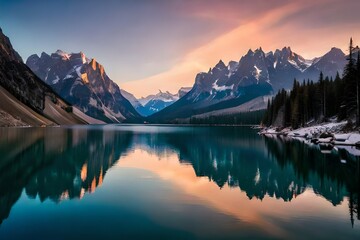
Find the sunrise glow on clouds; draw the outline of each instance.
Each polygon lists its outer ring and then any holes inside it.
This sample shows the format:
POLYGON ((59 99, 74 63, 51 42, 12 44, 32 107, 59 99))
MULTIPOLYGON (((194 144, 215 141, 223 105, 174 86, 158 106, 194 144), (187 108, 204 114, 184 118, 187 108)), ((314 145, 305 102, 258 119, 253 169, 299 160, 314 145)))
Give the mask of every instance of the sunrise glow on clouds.
POLYGON ((356 0, 292 0, 275 0, 271 1, 255 0, 228 0, 224 1, 208 0, 185 1, 181 0, 171 0, 133 1, 127 0, 117 1, 109 0, 100 3, 94 0, 58 1, 12 1, 0 0, 0 24, 4 31, 12 40, 13 44, 24 60, 33 53, 39 54, 43 51, 51 53, 59 49, 69 52, 84 52, 87 56, 96 58, 104 67, 109 77, 126 90, 138 97, 156 93, 159 89, 176 93, 180 87, 193 85, 196 74, 212 67, 221 59, 226 63, 231 60, 238 61, 250 49, 261 47, 266 52, 287 46, 304 57, 310 59, 324 54, 335 46, 345 51, 350 37, 354 38, 355 44, 360 44, 360 18, 358 12, 360 1, 356 0))
MULTIPOLYGON (((300 12, 311 9, 315 12, 325 4, 336 3, 333 1, 306 1, 306 3, 297 1, 290 1, 290 3, 280 6, 265 13, 259 18, 252 19, 210 41, 206 44, 193 49, 184 55, 182 61, 165 72, 136 81, 121 83, 121 86, 131 92, 133 92, 138 96, 143 96, 152 92, 156 92, 159 86, 167 86, 167 90, 175 93, 181 86, 192 86, 197 72, 206 71, 217 63, 221 59, 226 63, 232 60, 239 61, 241 56, 247 52, 250 48, 255 49, 261 46, 265 52, 270 51, 287 46, 291 46, 293 51, 297 52, 310 59, 324 54, 333 46, 339 47, 345 50, 350 35, 356 39, 360 39, 360 34, 354 30, 360 26, 360 22, 349 23, 348 26, 335 26, 334 30, 332 26, 326 26, 321 28, 308 26, 308 28, 303 28, 302 23, 290 18, 300 12), (330 34, 330 31, 336 31, 336 34, 330 34)), ((329 13, 337 14, 334 10, 329 13)), ((333 10, 337 9, 335 4, 333 10)))

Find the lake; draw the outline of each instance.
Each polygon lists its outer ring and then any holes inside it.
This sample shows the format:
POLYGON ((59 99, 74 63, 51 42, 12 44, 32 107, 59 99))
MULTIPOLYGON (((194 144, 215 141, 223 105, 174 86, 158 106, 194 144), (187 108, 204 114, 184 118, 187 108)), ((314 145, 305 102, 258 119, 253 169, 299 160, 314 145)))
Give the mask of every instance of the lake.
POLYGON ((241 238, 262 239, 360 239, 360 197, 360 174, 359 159, 340 151, 323 154, 319 149, 299 142, 259 136, 256 131, 248 127, 210 127, 131 125, 101 125, 45 128, 1 128, 0 134, 0 239, 237 239, 241 238))

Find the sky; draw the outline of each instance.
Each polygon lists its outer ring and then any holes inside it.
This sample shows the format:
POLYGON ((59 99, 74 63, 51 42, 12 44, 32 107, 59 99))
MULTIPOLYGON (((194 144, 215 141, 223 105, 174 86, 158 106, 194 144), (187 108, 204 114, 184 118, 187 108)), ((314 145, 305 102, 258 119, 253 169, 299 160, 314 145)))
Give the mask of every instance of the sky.
POLYGON ((221 59, 226 63, 231 60, 238 61, 250 49, 262 48, 266 52, 287 46, 291 47, 293 51, 309 59, 323 55, 333 47, 338 47, 345 51, 350 37, 354 39, 355 45, 360 45, 360 0, 210 0, 45 0, 0 0, 0 26, 11 41, 14 47, 25 61, 30 54, 52 53, 59 49, 68 52, 84 52, 87 57, 94 58, 105 67, 106 74, 124 89, 139 97, 155 93, 161 90, 176 93, 180 87, 192 87, 196 74, 205 71, 212 67, 221 59))

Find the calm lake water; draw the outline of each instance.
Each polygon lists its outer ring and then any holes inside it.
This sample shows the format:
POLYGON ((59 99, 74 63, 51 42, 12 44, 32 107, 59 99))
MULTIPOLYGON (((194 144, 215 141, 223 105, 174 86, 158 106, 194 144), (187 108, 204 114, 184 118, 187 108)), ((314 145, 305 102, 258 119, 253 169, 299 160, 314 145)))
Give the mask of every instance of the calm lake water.
POLYGON ((288 142, 278 139, 267 139, 257 135, 255 130, 245 127, 196 127, 108 125, 46 128, 16 128, 0 129, 0 239, 203 239, 237 239, 241 238, 302 239, 360 239, 359 200, 360 186, 359 159, 347 156, 345 152, 324 154, 314 147, 309 147, 299 142, 288 142))

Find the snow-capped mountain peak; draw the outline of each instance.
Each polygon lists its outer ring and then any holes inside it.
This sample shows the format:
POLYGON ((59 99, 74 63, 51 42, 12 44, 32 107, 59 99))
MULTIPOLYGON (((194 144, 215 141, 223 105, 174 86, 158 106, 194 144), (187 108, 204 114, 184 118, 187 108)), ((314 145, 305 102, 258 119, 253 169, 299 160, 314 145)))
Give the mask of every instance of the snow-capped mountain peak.
POLYGON ((333 49, 322 57, 310 60, 305 58, 293 51, 290 47, 286 47, 265 53, 261 47, 255 50, 249 49, 245 55, 241 57, 239 62, 232 61, 225 67, 222 61, 218 63, 207 72, 201 72, 196 75, 195 82, 190 92, 173 104, 160 112, 153 115, 151 119, 160 120, 175 120, 191 117, 195 112, 196 114, 237 106, 260 96, 268 95, 278 91, 283 88, 290 89, 293 84, 294 78, 300 81, 306 79, 310 79, 316 81, 321 71, 328 76, 335 76, 337 72, 341 73, 345 63, 345 57, 341 50, 333 49))
POLYGON ((67 53, 63 51, 58 49, 55 53, 55 54, 59 56, 65 60, 65 59, 69 59, 70 58, 70 54, 67 53))
POLYGON ((163 92, 160 90, 159 89, 159 93, 158 93, 150 100, 160 100, 166 102, 172 102, 178 100, 179 98, 177 94, 171 94, 169 91, 163 92))
POLYGON ((164 91, 160 90, 157 94, 150 95, 146 97, 141 97, 140 99, 136 99, 132 94, 128 93, 125 91, 123 91, 123 95, 132 103, 135 108, 140 114, 144 116, 148 116, 153 114, 161 110, 177 101, 180 98, 186 95, 192 88, 190 87, 183 87, 178 90, 178 92, 179 93, 173 94, 168 91, 164 91))
POLYGON ((61 96, 70 103, 74 105, 87 114, 95 118, 100 119, 106 122, 120 122, 126 119, 139 119, 140 115, 136 111, 127 99, 123 97, 117 84, 112 81, 106 74, 103 66, 97 62, 94 58, 90 60, 83 52, 75 53, 67 53, 61 50, 58 50, 50 55, 42 53, 40 57, 35 54, 30 56, 26 63, 38 77, 53 88, 61 96))

